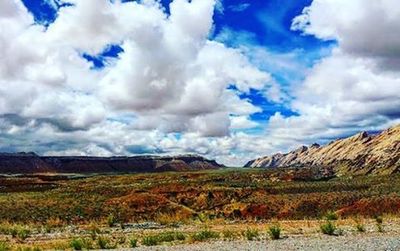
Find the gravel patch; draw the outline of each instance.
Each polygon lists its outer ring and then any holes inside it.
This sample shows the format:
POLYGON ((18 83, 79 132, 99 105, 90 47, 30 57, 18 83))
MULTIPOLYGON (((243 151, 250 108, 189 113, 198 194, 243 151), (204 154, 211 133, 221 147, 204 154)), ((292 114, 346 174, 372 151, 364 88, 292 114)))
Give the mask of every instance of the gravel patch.
POLYGON ((271 250, 271 251, 282 250, 286 251, 297 250, 352 250, 395 251, 400 250, 400 235, 391 236, 383 235, 379 235, 367 236, 363 235, 345 236, 340 236, 336 237, 330 236, 324 236, 307 237, 289 237, 284 239, 272 241, 273 240, 249 241, 219 241, 170 246, 139 247, 133 250, 142 251, 170 251, 174 250, 191 251, 231 251, 235 250, 242 251, 271 250))

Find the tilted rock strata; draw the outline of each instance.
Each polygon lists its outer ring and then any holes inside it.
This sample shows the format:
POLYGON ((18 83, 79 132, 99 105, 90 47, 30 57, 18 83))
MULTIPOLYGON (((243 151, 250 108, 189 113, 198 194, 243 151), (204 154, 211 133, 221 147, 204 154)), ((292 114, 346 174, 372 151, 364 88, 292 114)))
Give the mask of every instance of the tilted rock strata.
POLYGON ((246 167, 263 167, 267 168, 284 167, 304 167, 308 166, 333 167, 335 171, 338 175, 345 174, 388 174, 400 172, 400 124, 376 135, 369 135, 365 132, 359 133, 351 137, 334 141, 325 146, 319 146, 317 143, 309 147, 303 146, 295 150, 285 154, 280 153, 270 156, 259 158, 246 163, 246 167))

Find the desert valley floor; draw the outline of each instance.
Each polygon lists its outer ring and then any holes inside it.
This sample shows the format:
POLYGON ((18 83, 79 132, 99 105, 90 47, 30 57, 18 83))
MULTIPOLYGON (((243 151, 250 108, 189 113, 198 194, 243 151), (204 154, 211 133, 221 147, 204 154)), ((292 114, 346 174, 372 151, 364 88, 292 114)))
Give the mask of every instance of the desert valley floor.
POLYGON ((236 245, 237 250, 268 250, 281 243, 281 248, 286 250, 320 247, 321 240, 329 240, 325 245, 350 242, 361 251, 363 246, 371 244, 370 250, 379 247, 399 248, 400 222, 398 218, 400 207, 400 175, 321 178, 310 176, 310 172, 303 168, 281 169, 277 170, 230 168, 217 170, 141 174, 73 175, 5 175, 1 177, 0 196, 0 250, 18 249, 23 250, 60 249, 85 249, 128 248, 135 247, 146 250, 161 250, 171 245, 184 250, 231 250, 229 245, 236 245))

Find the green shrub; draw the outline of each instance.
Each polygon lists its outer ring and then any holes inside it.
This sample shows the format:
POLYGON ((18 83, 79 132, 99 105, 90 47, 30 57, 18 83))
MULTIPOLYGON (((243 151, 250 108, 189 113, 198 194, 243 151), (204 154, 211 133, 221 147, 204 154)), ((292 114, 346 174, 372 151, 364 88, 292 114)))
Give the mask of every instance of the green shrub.
POLYGON ((170 231, 171 232, 166 232, 160 233, 153 235, 151 235, 144 237, 142 241, 143 245, 150 246, 158 245, 160 243, 165 242, 182 241, 186 239, 186 237, 183 233, 170 231))
POLYGON ((107 223, 109 227, 111 227, 115 226, 118 221, 116 217, 115 218, 114 214, 110 213, 107 218, 107 223))
POLYGON ((161 233, 156 236, 157 237, 159 242, 171 242, 177 240, 185 240, 185 238, 186 238, 184 234, 180 232, 163 232, 165 233, 161 233))
POLYGON ((179 232, 176 232, 175 235, 175 239, 180 241, 184 241, 186 238, 186 237, 183 233, 179 232))
POLYGON ((206 229, 199 232, 193 234, 191 237, 194 241, 205 241, 209 239, 214 239, 219 238, 219 234, 217 232, 206 229))
POLYGON ((88 239, 75 238, 70 241, 70 247, 74 250, 92 249, 93 249, 93 244, 91 240, 89 239, 88 239))
POLYGON ((10 251, 11 249, 11 248, 8 244, 8 243, 4 241, 0 241, 0 251, 10 251))
POLYGON ((159 242, 157 236, 152 235, 150 236, 145 236, 142 240, 142 244, 146 246, 153 246, 158 245, 159 242))
POLYGON ((138 240, 134 238, 135 239, 131 239, 130 242, 130 247, 133 248, 137 247, 138 245, 137 246, 138 240))
POLYGON ((375 217, 377 229, 378 232, 384 232, 383 223, 383 218, 381 216, 377 216, 375 217))
POLYGON ((100 249, 114 249, 116 248, 116 244, 112 243, 111 239, 107 237, 103 236, 99 236, 97 240, 97 245, 98 245, 100 249))
POLYGON ((356 225, 355 226, 356 230, 359 232, 364 232, 366 231, 365 226, 361 221, 357 219, 358 220, 355 220, 356 225))
POLYGON ((30 235, 30 230, 23 228, 21 228, 17 230, 17 236, 20 240, 24 240, 28 238, 30 235))
POLYGON ((256 229, 252 229, 248 228, 244 233, 244 235, 247 239, 248 240, 253 240, 258 238, 259 236, 259 231, 256 229))
POLYGON ((11 238, 16 238, 18 234, 18 230, 17 227, 12 227, 14 228, 9 229, 9 234, 13 237, 11 238))
POLYGON ((382 216, 375 216, 376 223, 379 224, 383 224, 383 220, 382 216))
POLYGON ((336 230, 337 230, 336 226, 330 221, 329 220, 325 223, 320 225, 321 232, 324 234, 330 235, 334 235, 336 230))
POLYGON ((73 250, 82 250, 84 248, 84 244, 82 239, 73 239, 72 241, 71 239, 70 246, 73 250))
POLYGON ((331 211, 328 211, 326 215, 325 214, 325 219, 329 221, 338 220, 339 217, 338 216, 335 212, 331 211))
POLYGON ((207 222, 209 220, 209 216, 208 215, 204 213, 199 213, 197 217, 199 221, 205 223, 203 222, 207 222))
POLYGON ((13 238, 17 238, 21 240, 23 240, 27 239, 30 235, 30 230, 21 226, 15 226, 8 229, 8 234, 10 234, 13 238))
POLYGON ((275 240, 280 239, 281 231, 281 227, 278 225, 273 225, 268 228, 268 233, 271 239, 275 240))

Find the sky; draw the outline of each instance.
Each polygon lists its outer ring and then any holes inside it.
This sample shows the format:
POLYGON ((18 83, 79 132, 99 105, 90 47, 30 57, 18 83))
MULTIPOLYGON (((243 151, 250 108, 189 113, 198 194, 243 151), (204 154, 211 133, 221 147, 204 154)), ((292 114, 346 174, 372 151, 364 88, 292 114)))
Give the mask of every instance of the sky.
POLYGON ((0 152, 32 151, 42 155, 81 155, 100 156, 154 154, 160 155, 199 154, 229 166, 241 166, 251 159, 315 143, 323 144, 364 130, 375 132, 400 123, 400 3, 396 0, 379 0, 373 1, 349 0, 161 0, 124 1, 118 0, 0 0, 0 152))

